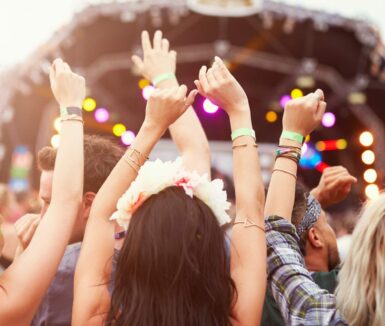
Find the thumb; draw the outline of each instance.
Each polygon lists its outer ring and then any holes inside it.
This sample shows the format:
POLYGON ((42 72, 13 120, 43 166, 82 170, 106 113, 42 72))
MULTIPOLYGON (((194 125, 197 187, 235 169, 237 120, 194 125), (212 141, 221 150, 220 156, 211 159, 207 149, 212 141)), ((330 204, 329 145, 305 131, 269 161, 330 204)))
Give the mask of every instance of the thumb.
POLYGON ((189 94, 186 100, 185 104, 186 108, 185 108, 186 110, 194 103, 196 95, 198 94, 198 90, 192 90, 189 94))
POLYGON ((133 55, 132 58, 131 58, 136 67, 141 71, 142 71, 143 67, 143 63, 142 59, 138 56, 137 55, 133 55))

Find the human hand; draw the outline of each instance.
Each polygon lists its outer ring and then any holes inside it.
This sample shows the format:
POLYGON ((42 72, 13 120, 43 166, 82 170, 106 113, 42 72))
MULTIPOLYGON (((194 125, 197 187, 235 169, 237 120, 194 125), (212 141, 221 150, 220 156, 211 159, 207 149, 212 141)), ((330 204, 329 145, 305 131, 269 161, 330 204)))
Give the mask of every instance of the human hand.
POLYGON ((206 66, 202 67, 199 73, 199 79, 194 82, 198 89, 200 94, 208 98, 227 112, 229 116, 235 115, 238 113, 250 112, 248 100, 246 93, 236 79, 232 75, 224 63, 219 57, 215 57, 215 60, 211 68, 207 70, 206 66))
POLYGON ((144 77, 150 81, 152 81, 157 77, 161 75, 166 73, 175 74, 176 70, 176 51, 169 51, 169 41, 162 37, 162 32, 158 30, 154 33, 153 46, 151 43, 148 31, 143 31, 141 36, 142 40, 143 55, 143 59, 136 55, 132 56, 132 60, 140 72, 144 77))
POLYGON ((35 232, 40 222, 41 218, 42 217, 38 214, 27 214, 17 220, 15 224, 14 224, 19 241, 23 249, 27 248, 34 235, 35 232))
POLYGON ((162 134, 166 131, 168 127, 180 117, 193 103, 198 91, 196 90, 191 91, 187 97, 187 87, 183 84, 182 86, 168 89, 156 89, 151 95, 147 103, 144 123, 145 125, 156 129, 162 134))
POLYGON ((86 94, 86 87, 84 78, 72 72, 68 64, 64 62, 60 59, 56 59, 53 63, 50 70, 50 78, 51 88, 57 102, 59 103, 60 107, 77 107, 81 108, 86 94))
POLYGON ((326 207, 340 202, 345 199, 350 192, 352 185, 356 183, 357 179, 349 174, 348 170, 342 166, 327 167, 323 172, 318 186, 311 191, 311 194, 320 202, 323 207, 326 207))
POLYGON ((326 109, 326 103, 324 100, 324 94, 322 90, 318 89, 316 92, 308 94, 306 96, 288 101, 285 107, 283 118, 283 130, 299 133, 305 137, 311 133, 315 128, 319 126, 326 109))

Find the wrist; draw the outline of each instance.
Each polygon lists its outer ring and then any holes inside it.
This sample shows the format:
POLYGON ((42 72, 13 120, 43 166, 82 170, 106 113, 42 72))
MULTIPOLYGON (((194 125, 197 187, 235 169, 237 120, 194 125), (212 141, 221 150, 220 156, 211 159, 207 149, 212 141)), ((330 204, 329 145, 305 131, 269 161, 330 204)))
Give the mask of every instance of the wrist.
POLYGON ((293 147, 302 148, 302 144, 299 143, 293 140, 288 139, 284 139, 282 137, 279 141, 279 146, 289 146, 293 147))
POLYGON ((239 111, 229 114, 229 117, 231 126, 231 130, 234 131, 241 128, 246 128, 253 129, 251 118, 250 110, 245 110, 243 111, 239 111))
POLYGON ((61 108, 76 107, 82 109, 83 103, 78 101, 67 101, 69 102, 62 101, 64 102, 59 102, 59 107, 61 108))
POLYGON ((158 83, 157 82, 156 88, 160 89, 171 88, 178 87, 179 85, 178 81, 175 77, 174 79, 170 79, 164 80, 158 83))
POLYGON ((168 128, 164 129, 159 126, 159 124, 153 123, 154 122, 144 120, 144 121, 140 129, 140 132, 142 132, 149 136, 160 139, 166 131, 167 129, 168 128))

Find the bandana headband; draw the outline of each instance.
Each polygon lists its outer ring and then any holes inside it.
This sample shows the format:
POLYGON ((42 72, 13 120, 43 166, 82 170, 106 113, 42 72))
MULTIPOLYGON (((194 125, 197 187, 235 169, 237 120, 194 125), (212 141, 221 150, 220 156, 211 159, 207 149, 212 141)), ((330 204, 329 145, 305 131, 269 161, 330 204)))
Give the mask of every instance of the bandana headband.
POLYGON ((306 211, 304 217, 297 228, 297 234, 300 236, 305 232, 315 225, 319 218, 321 213, 321 206, 317 199, 312 195, 310 193, 307 198, 307 206, 306 211))

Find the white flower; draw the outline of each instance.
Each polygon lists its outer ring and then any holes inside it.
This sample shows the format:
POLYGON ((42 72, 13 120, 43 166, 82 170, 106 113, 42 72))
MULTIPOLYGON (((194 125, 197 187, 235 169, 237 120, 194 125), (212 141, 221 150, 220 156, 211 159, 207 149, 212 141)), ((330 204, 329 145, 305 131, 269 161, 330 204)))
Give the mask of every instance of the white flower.
POLYGON ((217 179, 210 182, 207 175, 202 176, 195 172, 186 171, 183 167, 181 157, 173 162, 163 162, 159 159, 153 162, 146 162, 141 168, 136 179, 118 201, 117 206, 117 211, 111 216, 110 220, 114 220, 122 227, 127 230, 132 215, 141 204, 151 196, 158 193, 167 188, 173 186, 177 186, 183 188, 186 194, 191 197, 195 196, 204 202, 212 211, 217 218, 220 225, 230 222, 230 218, 226 211, 230 208, 230 204, 227 200, 227 195, 223 188, 222 180, 217 179))

